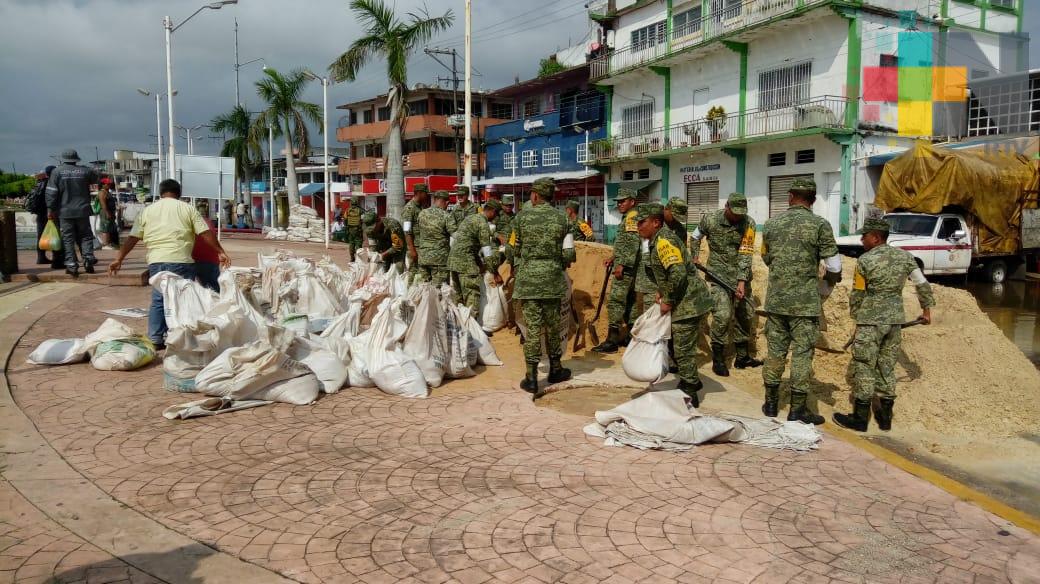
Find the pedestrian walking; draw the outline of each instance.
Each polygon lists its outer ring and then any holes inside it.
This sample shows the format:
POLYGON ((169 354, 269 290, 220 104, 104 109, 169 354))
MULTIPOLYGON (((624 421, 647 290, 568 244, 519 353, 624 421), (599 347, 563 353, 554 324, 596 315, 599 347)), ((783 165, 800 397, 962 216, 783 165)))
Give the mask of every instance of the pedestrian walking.
POLYGON ((575 241, 595 241, 594 233, 592 229, 586 221, 579 217, 580 204, 576 201, 568 200, 565 206, 565 210, 568 220, 569 231, 573 237, 575 241))
MULTIPOLYGON (((167 179, 159 184, 160 199, 146 207, 137 217, 127 239, 120 250, 117 258, 109 265, 108 272, 113 276, 119 272, 126 257, 139 241, 143 241, 148 249, 147 256, 149 278, 162 271, 172 272, 188 280, 196 279, 196 267, 192 257, 196 236, 200 236, 208 246, 217 251, 217 259, 222 267, 229 266, 229 259, 213 232, 196 208, 186 202, 181 202, 181 184, 175 180, 167 179)), ((158 350, 164 347, 167 330, 162 293, 153 288, 148 320, 148 336, 158 350)))
POLYGON ((828 221, 812 213, 811 208, 816 198, 816 183, 808 179, 796 179, 790 188, 788 210, 764 223, 762 239, 762 258, 770 270, 765 305, 768 314, 765 330, 768 352, 763 372, 765 395, 762 411, 766 416, 774 417, 778 414, 779 389, 788 354, 791 354, 790 408, 787 420, 823 425, 824 418, 810 411, 807 404, 814 349, 822 310, 818 281, 819 262, 825 263, 825 280, 832 286, 841 281, 841 263, 831 226, 828 221))
POLYGON ((98 176, 92 168, 78 165, 80 158, 75 149, 67 149, 60 154, 60 163, 51 174, 46 190, 46 198, 49 217, 59 219, 64 251, 64 264, 67 274, 78 278, 79 260, 75 251, 78 245, 86 273, 94 273, 97 261, 94 254, 94 234, 90 226, 91 208, 91 185, 98 183, 98 176))
POLYGON ((648 262, 642 267, 656 286, 661 313, 669 315, 671 322, 671 332, 679 381, 678 388, 690 398, 695 408, 701 404, 697 392, 704 387, 698 373, 696 360, 697 344, 701 321, 711 308, 710 294, 705 283, 692 267, 684 241, 678 238, 672 230, 664 227, 663 207, 657 203, 640 204, 635 215, 639 235, 648 242, 648 262))
POLYGON ((429 192, 426 184, 421 183, 414 186, 412 198, 403 206, 401 213, 401 221, 406 240, 409 274, 407 282, 411 283, 417 280, 419 272, 418 255, 417 245, 419 240, 418 225, 418 217, 421 211, 429 206, 429 192))
POLYGON ((418 247, 419 281, 432 283, 438 289, 449 280, 448 269, 448 259, 451 235, 454 231, 454 223, 450 215, 446 210, 450 196, 447 191, 439 190, 434 193, 431 206, 421 211, 418 216, 418 228, 421 235, 418 247))
POLYGON ((235 208, 236 220, 236 224, 239 229, 245 229, 247 225, 248 212, 247 207, 244 201, 239 201, 235 208))
POLYGON ((565 217, 549 205, 555 189, 555 182, 549 178, 540 178, 533 183, 530 196, 531 207, 521 210, 512 221, 512 237, 514 250, 515 282, 513 298, 519 300, 527 328, 523 346, 527 374, 519 385, 522 389, 533 394, 538 391, 537 368, 542 355, 543 336, 549 360, 548 383, 558 383, 571 378, 571 370, 562 367, 563 348, 560 336, 560 302, 568 294, 564 267, 575 260, 574 240, 569 234, 565 217))
POLYGON ((467 217, 478 214, 477 206, 471 203, 470 198, 470 189, 464 185, 457 185, 455 190, 456 204, 452 210, 451 215, 457 229, 467 217))
POLYGON ((400 222, 390 217, 379 219, 374 212, 366 212, 362 219, 368 240, 369 249, 379 254, 383 265, 384 271, 389 270, 391 266, 396 265, 399 273, 405 273, 405 259, 406 255, 404 230, 400 222))
POLYGON ((608 260, 607 265, 613 264, 612 279, 607 303, 609 327, 607 340, 592 349, 601 353, 616 353, 624 341, 621 336, 621 326, 630 326, 632 311, 635 300, 634 282, 640 264, 641 244, 634 206, 636 202, 636 191, 622 187, 619 191, 616 202, 618 210, 622 217, 619 231, 614 243, 614 252, 612 260, 608 260))
POLYGON ((98 198, 100 210, 99 233, 102 244, 109 249, 118 249, 120 244, 117 217, 117 208, 118 202, 116 193, 114 192, 111 178, 103 177, 98 192, 98 198))
MULTIPOLYGON (((26 210, 35 215, 36 222, 37 264, 42 265, 50 264, 51 268, 56 270, 64 268, 64 255, 63 251, 53 252, 48 260, 45 250, 40 249, 39 243, 48 222, 48 212, 46 190, 50 177, 56 166, 49 165, 35 176, 37 182, 32 189, 26 199, 26 210)), ((60 227, 59 219, 55 218, 56 226, 60 227)))
POLYGON ((692 256, 696 264, 702 263, 699 255, 702 239, 708 239, 709 256, 706 267, 721 282, 710 281, 709 285, 713 303, 710 336, 712 356, 712 371, 718 376, 730 376, 725 349, 732 337, 735 354, 734 368, 742 369, 762 366, 763 362, 750 356, 749 341, 754 310, 746 299, 751 299, 752 260, 755 249, 756 227, 755 221, 747 212, 747 200, 743 193, 731 193, 723 209, 704 214, 691 239, 692 256))
POLYGON ((501 209, 501 204, 495 200, 489 200, 484 206, 481 212, 467 216, 455 232, 454 241, 449 254, 448 265, 452 284, 457 296, 457 301, 469 307, 472 315, 476 318, 480 313, 481 286, 484 272, 492 274, 496 284, 501 285, 503 281, 497 270, 498 266, 498 256, 492 249, 491 221, 495 221, 498 213, 501 209))
POLYGON ((885 219, 871 218, 866 220, 861 232, 861 241, 866 252, 858 258, 852 290, 849 297, 850 311, 856 325, 847 377, 852 380, 854 407, 852 414, 835 413, 831 418, 840 426, 862 432, 866 431, 873 411, 879 429, 886 431, 891 429, 896 391, 895 365, 900 351, 902 325, 906 318, 902 297, 902 290, 907 279, 913 282, 922 312, 919 320, 925 324, 931 323, 931 309, 935 304, 931 287, 910 252, 887 245, 889 226, 885 219), (872 401, 876 396, 877 403, 872 409, 872 401))

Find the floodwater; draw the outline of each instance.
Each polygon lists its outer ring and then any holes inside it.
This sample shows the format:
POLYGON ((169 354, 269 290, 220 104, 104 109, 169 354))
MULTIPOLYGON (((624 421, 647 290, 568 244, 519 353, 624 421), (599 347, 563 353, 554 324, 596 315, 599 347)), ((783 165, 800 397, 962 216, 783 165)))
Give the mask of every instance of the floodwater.
POLYGON ((969 281, 965 288, 974 295, 982 309, 989 317, 1020 349, 1040 370, 1040 281, 1029 280, 1025 281, 1008 281, 1002 284, 996 284, 974 281, 969 281))

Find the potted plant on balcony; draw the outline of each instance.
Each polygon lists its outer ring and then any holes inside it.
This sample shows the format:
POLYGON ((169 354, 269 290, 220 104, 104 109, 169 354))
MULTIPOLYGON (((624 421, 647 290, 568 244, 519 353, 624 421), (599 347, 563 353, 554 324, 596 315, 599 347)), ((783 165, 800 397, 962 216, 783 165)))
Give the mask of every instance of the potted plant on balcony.
POLYGON ((702 126, 699 122, 690 122, 683 125, 682 129, 683 133, 689 138, 681 143, 681 147, 696 146, 700 144, 700 134, 702 126))
POLYGON ((726 112, 723 106, 714 106, 707 111, 706 119, 709 129, 712 142, 720 142, 726 123, 726 112))

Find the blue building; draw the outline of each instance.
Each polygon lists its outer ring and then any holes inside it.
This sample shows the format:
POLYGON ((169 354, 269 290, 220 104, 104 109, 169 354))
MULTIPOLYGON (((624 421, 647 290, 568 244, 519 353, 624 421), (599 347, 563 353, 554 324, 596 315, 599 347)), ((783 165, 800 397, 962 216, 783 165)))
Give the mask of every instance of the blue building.
POLYGON ((589 65, 583 64, 552 75, 517 83, 490 93, 490 97, 513 100, 512 121, 488 127, 485 132, 486 154, 486 177, 473 183, 489 193, 514 196, 515 201, 526 199, 532 183, 538 178, 549 177, 556 179, 557 189, 554 205, 561 208, 570 199, 578 200, 582 207, 580 213, 587 219, 602 242, 604 181, 598 170, 589 166, 588 143, 606 137, 605 95, 589 86, 589 65))

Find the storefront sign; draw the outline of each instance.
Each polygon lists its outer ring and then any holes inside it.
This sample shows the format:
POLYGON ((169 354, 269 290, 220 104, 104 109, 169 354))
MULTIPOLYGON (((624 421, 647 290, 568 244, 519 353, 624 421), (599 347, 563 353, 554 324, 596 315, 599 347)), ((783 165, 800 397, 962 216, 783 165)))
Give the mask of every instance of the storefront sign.
POLYGON ((683 178, 683 183, 692 183, 710 181, 715 181, 719 180, 718 175, 721 165, 717 163, 713 164, 708 164, 693 166, 689 166, 680 168, 683 178))

